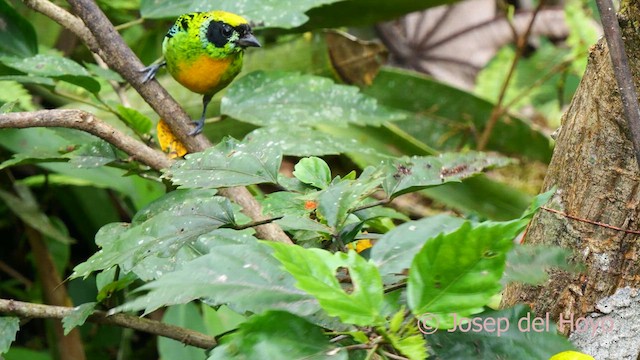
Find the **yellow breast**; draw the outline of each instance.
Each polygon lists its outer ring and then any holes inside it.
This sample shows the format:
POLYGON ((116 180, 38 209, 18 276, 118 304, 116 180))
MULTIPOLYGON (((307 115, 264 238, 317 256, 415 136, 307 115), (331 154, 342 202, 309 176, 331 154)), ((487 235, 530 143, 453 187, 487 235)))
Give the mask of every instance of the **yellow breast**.
POLYGON ((202 94, 212 93, 218 91, 220 87, 226 86, 228 84, 221 84, 221 80, 228 78, 225 74, 232 61, 232 58, 220 59, 214 59, 209 56, 203 55, 194 60, 193 62, 180 64, 176 69, 176 73, 172 74, 177 81, 191 91, 202 94))

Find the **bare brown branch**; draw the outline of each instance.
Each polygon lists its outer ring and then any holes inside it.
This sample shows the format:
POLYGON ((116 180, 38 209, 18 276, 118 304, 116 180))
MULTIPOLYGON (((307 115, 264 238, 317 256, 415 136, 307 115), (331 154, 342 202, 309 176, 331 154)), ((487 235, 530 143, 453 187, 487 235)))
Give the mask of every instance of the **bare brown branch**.
POLYGON ((113 127, 89 113, 79 110, 41 110, 41 111, 0 114, 0 128, 57 127, 62 127, 78 129, 90 133, 103 139, 130 155, 135 159, 157 170, 169 167, 172 163, 162 152, 152 149, 145 144, 127 135, 121 131, 113 127))
MULTIPOLYGON (((116 314, 109 316, 104 311, 95 311, 88 319, 88 321, 103 324, 120 326, 161 336, 173 339, 185 344, 205 349, 210 349, 218 344, 215 338, 192 330, 139 317, 125 314, 116 314)), ((0 313, 10 315, 14 315, 23 318, 38 318, 61 319, 73 312, 74 308, 67 307, 36 304, 4 299, 0 299, 0 313)))

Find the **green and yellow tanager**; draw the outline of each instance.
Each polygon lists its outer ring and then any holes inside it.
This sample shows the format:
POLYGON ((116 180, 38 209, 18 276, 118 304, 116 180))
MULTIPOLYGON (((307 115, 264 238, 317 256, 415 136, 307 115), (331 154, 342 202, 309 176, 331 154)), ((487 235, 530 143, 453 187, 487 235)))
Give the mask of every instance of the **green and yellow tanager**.
POLYGON ((153 78, 160 67, 166 65, 168 71, 176 81, 192 91, 203 95, 203 109, 201 117, 195 121, 196 127, 191 131, 190 135, 195 135, 201 132, 204 125, 206 109, 214 94, 228 85, 241 71, 244 49, 248 47, 260 47, 260 43, 255 37, 247 20, 237 15, 222 11, 212 11, 185 14, 179 17, 165 36, 162 47, 164 60, 159 63, 143 69, 145 73, 144 82, 148 81, 153 78))

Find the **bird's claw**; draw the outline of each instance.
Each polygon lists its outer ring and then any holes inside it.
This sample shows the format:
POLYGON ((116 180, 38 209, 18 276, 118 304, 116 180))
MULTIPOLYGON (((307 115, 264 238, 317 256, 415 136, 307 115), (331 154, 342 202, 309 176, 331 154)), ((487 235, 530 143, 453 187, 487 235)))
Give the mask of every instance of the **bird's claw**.
POLYGON ((195 125, 194 129, 189 132, 188 135, 191 136, 195 136, 201 133, 204 127, 205 120, 206 119, 202 118, 201 119, 193 121, 193 122, 195 125))
POLYGON ((162 61, 162 62, 148 66, 138 71, 145 74, 142 80, 142 83, 146 83, 155 77, 156 74, 162 66, 166 65, 166 61, 162 61))

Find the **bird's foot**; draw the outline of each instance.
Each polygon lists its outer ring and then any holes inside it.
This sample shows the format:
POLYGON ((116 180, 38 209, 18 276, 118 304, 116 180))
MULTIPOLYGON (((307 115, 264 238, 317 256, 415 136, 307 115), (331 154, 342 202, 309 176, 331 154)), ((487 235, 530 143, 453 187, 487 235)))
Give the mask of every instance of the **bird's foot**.
POLYGON ((156 74, 162 66, 166 65, 166 62, 162 61, 162 62, 150 65, 138 71, 145 74, 142 80, 143 83, 146 83, 155 77, 156 74))
POLYGON ((194 129, 190 132, 187 134, 190 136, 195 136, 201 133, 203 129, 205 121, 204 117, 203 119, 202 117, 201 119, 193 121, 193 122, 195 125, 194 129))

